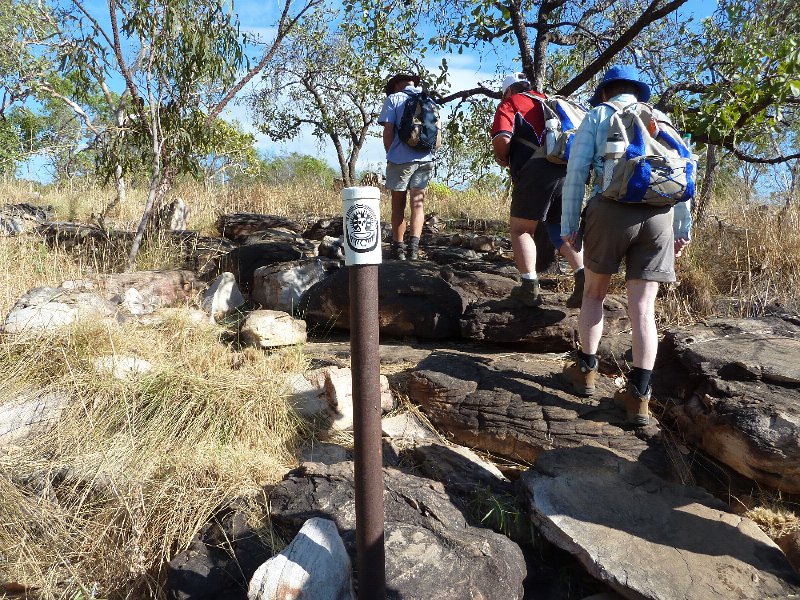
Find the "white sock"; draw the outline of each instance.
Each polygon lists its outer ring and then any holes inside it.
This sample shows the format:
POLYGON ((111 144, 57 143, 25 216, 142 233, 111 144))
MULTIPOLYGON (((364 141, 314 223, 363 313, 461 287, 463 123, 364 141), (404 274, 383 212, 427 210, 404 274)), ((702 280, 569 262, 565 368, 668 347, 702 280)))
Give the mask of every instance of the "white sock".
POLYGON ((532 272, 521 274, 521 279, 524 279, 533 280, 537 279, 537 275, 536 271, 532 271, 532 272))

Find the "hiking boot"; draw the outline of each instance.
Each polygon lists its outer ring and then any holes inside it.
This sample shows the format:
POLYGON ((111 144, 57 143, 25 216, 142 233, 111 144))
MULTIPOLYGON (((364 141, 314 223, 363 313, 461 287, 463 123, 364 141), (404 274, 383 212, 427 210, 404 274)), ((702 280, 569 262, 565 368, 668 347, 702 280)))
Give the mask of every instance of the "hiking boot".
POLYGON ((633 384, 628 383, 625 388, 617 391, 613 398, 614 403, 626 410, 627 418, 628 422, 637 426, 644 426, 650 424, 650 417, 648 405, 651 397, 651 388, 648 387, 647 393, 643 395, 638 392, 633 384))
POLYGON ((406 261, 406 245, 402 242, 393 241, 391 244, 391 258, 395 260, 406 261))
POLYGON ((564 377, 571 385, 575 394, 586 397, 591 396, 595 391, 595 381, 598 370, 597 363, 594 368, 589 367, 580 357, 576 357, 575 362, 565 366, 562 373, 564 377))
POLYGON ((566 308, 580 308, 582 304, 582 298, 585 280, 585 270, 583 269, 574 273, 574 288, 571 296, 566 300, 566 308))
POLYGON ((513 288, 510 293, 510 297, 527 307, 535 307, 542 304, 542 299, 540 293, 538 279, 522 279, 520 285, 513 288))
POLYGON ((419 238, 412 237, 408 245, 408 260, 418 260, 419 256, 419 238))

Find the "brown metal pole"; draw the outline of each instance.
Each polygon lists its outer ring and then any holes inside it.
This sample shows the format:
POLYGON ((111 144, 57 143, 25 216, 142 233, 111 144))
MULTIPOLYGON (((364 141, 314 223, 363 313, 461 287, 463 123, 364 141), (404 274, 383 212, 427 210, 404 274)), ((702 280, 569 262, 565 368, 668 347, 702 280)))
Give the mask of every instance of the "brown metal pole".
POLYGON ((359 600, 385 600, 386 583, 385 574, 383 473, 382 468, 380 380, 378 300, 378 265, 349 265, 351 360, 354 414, 354 453, 357 560, 359 600))

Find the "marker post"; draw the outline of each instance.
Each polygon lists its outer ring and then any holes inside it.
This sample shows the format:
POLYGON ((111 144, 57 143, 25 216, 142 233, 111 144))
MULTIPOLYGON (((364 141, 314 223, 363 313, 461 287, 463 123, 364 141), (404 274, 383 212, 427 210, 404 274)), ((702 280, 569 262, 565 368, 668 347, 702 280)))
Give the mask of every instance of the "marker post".
POLYGON ((385 600, 384 509, 381 432, 380 372, 378 303, 378 266, 382 261, 380 231, 380 192, 378 188, 365 186, 342 189, 345 261, 349 274, 351 360, 354 415, 354 459, 357 559, 359 600, 385 600))

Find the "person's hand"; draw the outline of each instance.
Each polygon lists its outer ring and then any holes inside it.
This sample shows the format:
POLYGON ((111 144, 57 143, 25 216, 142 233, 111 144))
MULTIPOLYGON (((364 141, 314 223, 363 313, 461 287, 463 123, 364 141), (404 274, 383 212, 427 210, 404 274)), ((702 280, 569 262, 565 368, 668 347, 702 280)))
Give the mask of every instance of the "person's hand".
POLYGON ((681 256, 683 250, 687 247, 690 242, 684 238, 676 238, 674 241, 674 254, 676 259, 681 256))
POLYGON ((562 236, 562 240, 570 246, 573 248, 577 239, 577 233, 578 232, 574 231, 564 236, 562 236))

